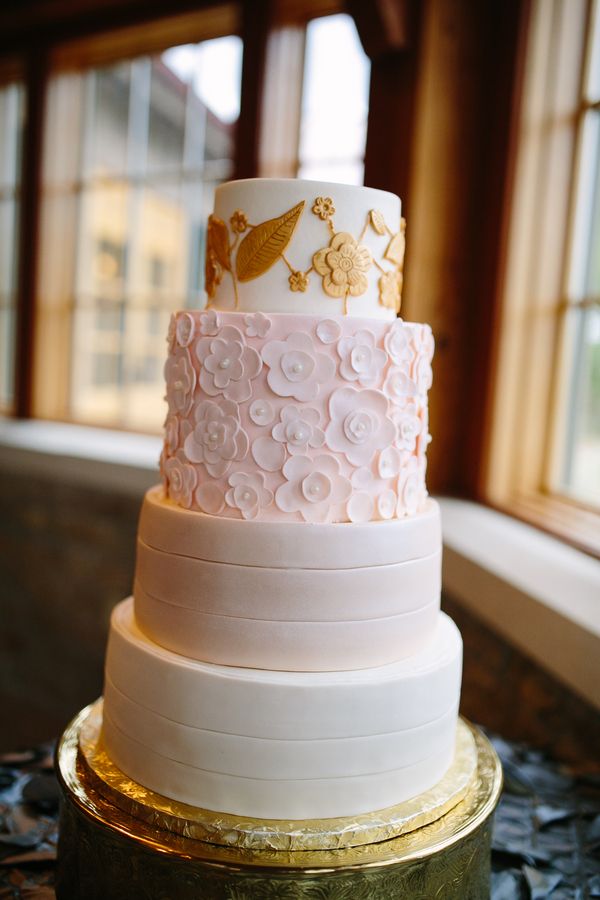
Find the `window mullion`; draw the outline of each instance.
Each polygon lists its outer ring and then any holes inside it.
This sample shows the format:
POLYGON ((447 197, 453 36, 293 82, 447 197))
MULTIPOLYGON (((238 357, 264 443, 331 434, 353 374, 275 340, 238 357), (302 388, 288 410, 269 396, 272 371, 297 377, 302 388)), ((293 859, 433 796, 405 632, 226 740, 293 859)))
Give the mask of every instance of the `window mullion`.
POLYGON ((40 213, 40 197, 44 111, 48 70, 46 53, 38 48, 31 52, 27 67, 26 84, 26 121, 23 145, 21 184, 21 206, 18 259, 16 347, 15 360, 15 415, 20 418, 30 418, 32 410, 32 398, 34 355, 36 292, 39 243, 40 213))
POLYGON ((146 298, 142 297, 138 288, 142 281, 142 267, 145 261, 141 257, 145 187, 144 180, 148 170, 148 146, 152 73, 151 59, 147 57, 132 62, 127 147, 127 224, 126 259, 123 283, 124 325, 121 336, 119 365, 123 384, 119 386, 120 402, 118 415, 121 425, 130 419, 135 403, 135 384, 132 377, 139 363, 139 324, 146 298))

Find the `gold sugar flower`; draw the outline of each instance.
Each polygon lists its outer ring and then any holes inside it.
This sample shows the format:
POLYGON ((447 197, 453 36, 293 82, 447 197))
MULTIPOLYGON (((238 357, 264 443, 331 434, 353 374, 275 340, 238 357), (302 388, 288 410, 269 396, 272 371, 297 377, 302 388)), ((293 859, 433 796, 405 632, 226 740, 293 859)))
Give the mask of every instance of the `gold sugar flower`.
POLYGON ((237 233, 242 233, 248 228, 248 220, 246 215, 242 210, 236 209, 230 218, 230 223, 233 231, 237 233))
POLYGON ((368 289, 368 282, 365 274, 370 268, 372 264, 372 256, 370 250, 363 245, 359 244, 351 234, 343 232, 339 232, 332 237, 329 247, 319 250, 313 257, 313 267, 323 279, 323 290, 331 297, 339 298, 362 295, 368 289))
POLYGON ((382 306, 393 309, 398 312, 400 308, 401 291, 402 277, 400 272, 396 269, 383 273, 378 282, 379 290, 379 299, 382 306))
POLYGON ((324 221, 335 215, 335 209, 332 198, 327 197, 317 197, 312 208, 312 212, 324 221))
POLYGON ((304 272, 298 271, 293 271, 288 278, 291 291, 296 292, 305 292, 307 289, 309 281, 308 277, 304 272))

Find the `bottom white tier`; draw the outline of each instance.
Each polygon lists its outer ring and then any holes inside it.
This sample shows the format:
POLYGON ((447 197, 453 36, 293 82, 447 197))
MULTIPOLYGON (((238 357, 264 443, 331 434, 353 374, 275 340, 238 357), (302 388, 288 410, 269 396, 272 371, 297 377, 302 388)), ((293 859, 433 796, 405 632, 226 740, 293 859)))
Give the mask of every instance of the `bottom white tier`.
POLYGON ((461 673, 462 645, 459 633, 452 621, 441 613, 430 644, 415 656, 390 665, 354 671, 319 673, 281 672, 228 667, 199 662, 172 653, 151 642, 135 624, 132 600, 122 602, 113 612, 106 669, 103 740, 112 759, 130 778, 165 796, 203 808, 258 818, 281 819, 322 818, 355 815, 397 804, 434 786, 450 765, 453 753, 461 673))

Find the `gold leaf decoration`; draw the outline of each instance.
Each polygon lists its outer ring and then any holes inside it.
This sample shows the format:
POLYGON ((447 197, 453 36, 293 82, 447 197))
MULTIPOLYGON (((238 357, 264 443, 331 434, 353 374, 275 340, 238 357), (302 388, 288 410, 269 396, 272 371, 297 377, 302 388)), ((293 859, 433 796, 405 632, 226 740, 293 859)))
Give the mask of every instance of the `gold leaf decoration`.
POLYGON ((229 249, 229 243, 228 230, 226 224, 220 219, 214 215, 210 215, 208 221, 208 231, 207 242, 210 250, 223 269, 230 271, 231 267, 229 249))
POLYGON ((224 271, 231 271, 230 254, 228 232, 226 224, 217 217, 211 215, 208 220, 205 262, 205 288, 210 299, 215 296, 216 289, 222 280, 224 271))
POLYGON ((405 237, 406 223, 404 219, 401 219, 400 230, 397 234, 392 237, 388 246, 385 252, 384 257, 394 263, 399 267, 402 267, 405 253, 405 237))
POLYGON ((384 218, 381 212, 374 209, 370 211, 369 216, 371 225, 377 234, 382 235, 386 233, 387 229, 384 218))
POLYGON ((379 290, 379 301, 382 306, 393 309, 398 313, 400 308, 400 304, 402 283, 402 274, 397 268, 388 272, 383 273, 378 282, 379 290))
POLYGON ((238 250, 236 262, 236 273, 239 281, 244 282, 257 278, 263 274, 281 257, 289 243, 305 205, 304 200, 279 217, 262 223, 253 228, 242 241, 238 250))

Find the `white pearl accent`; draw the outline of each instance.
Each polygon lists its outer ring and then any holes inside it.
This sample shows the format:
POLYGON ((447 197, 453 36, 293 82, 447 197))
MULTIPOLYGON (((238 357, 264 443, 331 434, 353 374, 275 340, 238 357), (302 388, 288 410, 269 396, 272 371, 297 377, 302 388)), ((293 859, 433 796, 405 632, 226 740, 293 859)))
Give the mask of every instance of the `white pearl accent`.
POLYGON ((250 499, 251 495, 249 491, 244 491, 242 495, 242 499, 245 501, 247 501, 250 499))
POLYGON ((248 412, 251 420, 254 424, 261 426, 265 426, 271 423, 274 417, 274 411, 272 405, 267 401, 263 399, 257 399, 250 404, 248 412))
POLYGON ((219 368, 224 370, 230 367, 231 362, 230 358, 226 357, 219 362, 219 368))
POLYGON ((292 366, 292 370, 295 374, 299 374, 303 371, 304 367, 303 367, 302 363, 297 362, 292 366))
POLYGON ((298 430, 294 432, 293 436, 294 440, 298 441, 298 442, 302 440, 303 436, 303 435, 302 431, 298 430))

